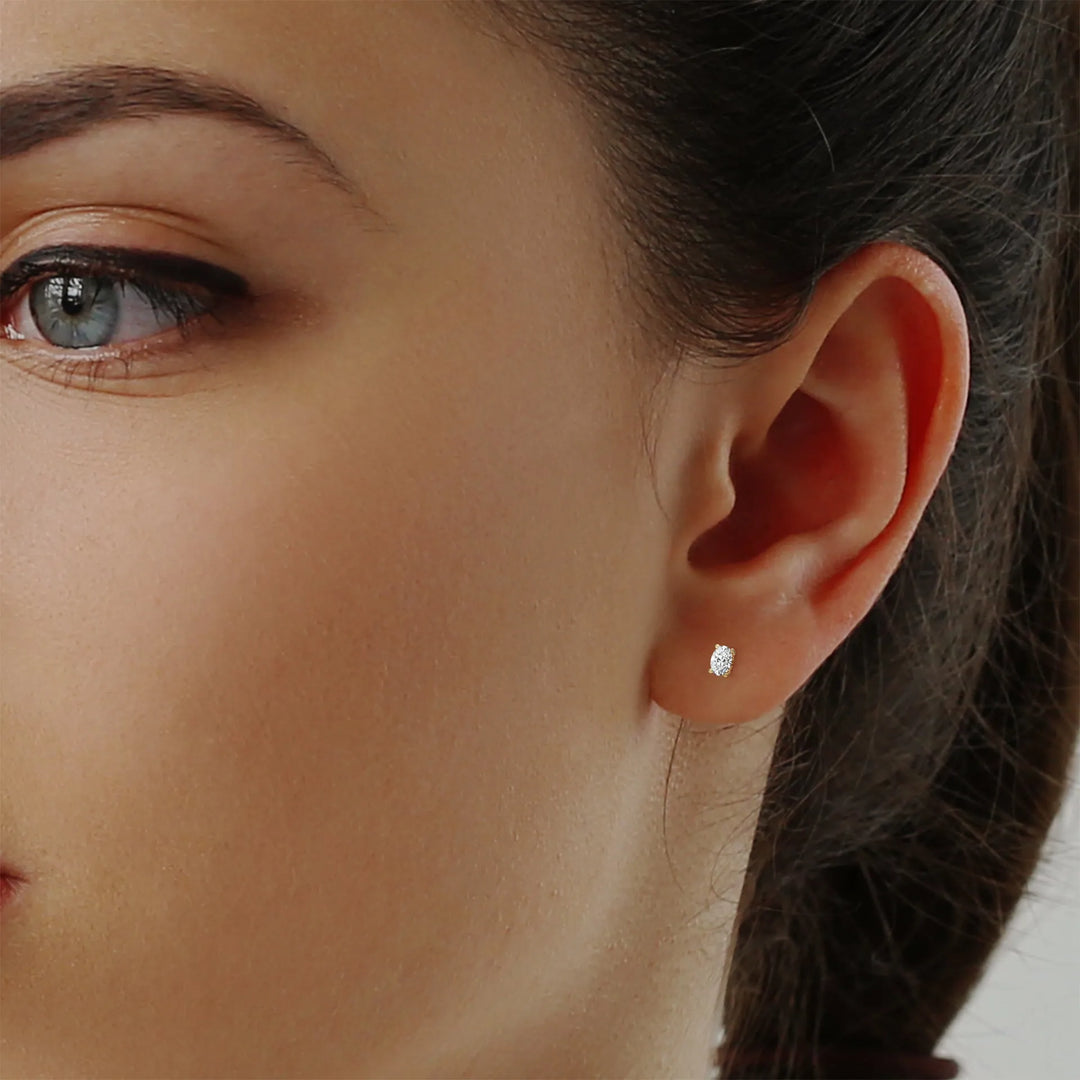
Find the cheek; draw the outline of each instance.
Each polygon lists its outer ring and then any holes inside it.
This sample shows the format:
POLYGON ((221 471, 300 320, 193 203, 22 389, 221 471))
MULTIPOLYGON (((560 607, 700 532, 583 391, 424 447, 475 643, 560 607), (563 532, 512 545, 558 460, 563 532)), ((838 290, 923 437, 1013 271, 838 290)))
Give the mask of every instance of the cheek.
MULTIPOLYGON (((4 526, 11 564, 9 655, 19 660, 4 687, 12 804, 34 845, 58 853, 50 903, 61 926, 78 927, 78 946, 44 966, 43 996, 63 1012, 68 986, 102 986, 103 1009, 123 1000, 132 1028, 161 1029, 142 1009, 166 1008, 173 983, 204 986, 191 1019, 212 1028, 227 999, 243 999, 267 1027, 281 1026, 278 999, 266 992, 286 965, 299 1000, 331 993, 345 964, 361 1008, 388 1007, 408 1027, 449 986, 459 995, 472 972, 487 987, 496 963, 521 966, 526 953, 569 924, 582 934, 609 839, 588 802, 586 774, 613 775, 626 751, 626 702, 614 701, 613 680, 597 675, 595 641, 615 592, 598 582, 582 529, 609 551, 629 525, 603 503, 608 470, 585 481, 579 464, 595 446, 538 444, 523 424, 538 408, 525 392, 502 401, 411 397, 406 383, 399 396, 373 389, 378 409, 307 400, 293 388, 195 416, 190 404, 164 406, 155 418, 148 403, 68 413, 57 437, 39 415, 24 426, 39 433, 34 455, 11 446, 14 484, 4 526), (392 970, 401 974, 388 984, 361 973, 392 970), (580 881, 565 875, 576 863, 591 869, 580 881), (561 882, 554 894, 535 882, 561 882)), ((615 582, 634 582, 626 567, 609 567, 615 582)))
MULTIPOLYGON (((5 712, 28 736, 10 740, 30 755, 29 731, 63 753, 28 759, 25 767, 49 772, 14 786, 58 792, 36 807, 57 833, 101 830, 80 855, 89 864, 141 860, 147 834, 155 836, 155 858, 210 865, 213 850, 291 847, 303 835, 309 848, 336 842, 307 836, 312 825, 345 813, 374 827, 367 835, 373 848, 387 819, 414 806, 418 782, 459 736, 451 683, 474 684, 467 651, 452 672, 439 657, 455 653, 448 639, 468 640, 484 611, 464 611, 458 602, 459 580, 441 573, 415 539, 442 479, 433 468, 413 483, 407 506, 394 497, 402 485, 371 438, 349 434, 372 426, 353 416, 350 426, 316 426, 285 409, 219 411, 219 426, 185 420, 180 409, 159 421, 131 417, 143 404, 129 407, 129 431, 105 435, 106 425, 68 423, 65 449, 39 437, 37 459, 17 458, 13 469, 34 497, 14 497, 8 523, 9 658, 19 658, 4 688, 5 712), (95 462, 94 444, 110 448, 95 462)), ((468 545, 468 521, 441 519, 445 567, 468 545)), ((337 843, 366 848, 353 829, 337 843)))

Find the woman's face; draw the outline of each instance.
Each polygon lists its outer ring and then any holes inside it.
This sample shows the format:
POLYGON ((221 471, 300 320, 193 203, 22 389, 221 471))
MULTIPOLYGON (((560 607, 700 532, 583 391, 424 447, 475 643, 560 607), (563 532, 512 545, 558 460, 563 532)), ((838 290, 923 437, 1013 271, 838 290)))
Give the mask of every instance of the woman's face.
MULTIPOLYGON (((241 277, 254 298, 200 318, 188 338, 156 323, 137 291, 108 287, 92 320, 76 295, 18 286, 5 300, 0 389, 2 444, 2 858, 32 879, 3 912, 3 1071, 5 1075, 389 1075, 467 1060, 470 1048, 521 1027, 581 980, 617 904, 625 866, 663 787, 669 732, 656 722, 643 678, 669 539, 647 470, 640 415, 646 368, 632 367, 613 281, 598 158, 569 96, 536 61, 476 32, 447 4, 12 2, 2 6, 4 88, 76 65, 154 65, 229 83, 305 132, 333 158, 352 191, 283 137, 219 111, 114 116, 10 154, 2 173, 3 270, 50 246, 140 249, 196 259, 241 277), (41 337, 31 313, 91 335, 115 316, 124 348, 151 347, 86 379, 87 358, 41 337)), ((113 98, 163 104, 136 71, 113 79, 113 98)))

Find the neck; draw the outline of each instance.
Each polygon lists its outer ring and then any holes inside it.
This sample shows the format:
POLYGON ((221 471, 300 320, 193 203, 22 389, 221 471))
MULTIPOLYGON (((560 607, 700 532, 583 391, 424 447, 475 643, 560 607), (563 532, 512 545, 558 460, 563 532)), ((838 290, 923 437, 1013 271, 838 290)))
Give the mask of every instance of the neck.
POLYGON ((638 1076, 708 1079, 712 1076, 728 950, 777 725, 763 723, 752 733, 745 727, 682 733, 678 755, 668 775, 669 754, 653 755, 661 765, 643 770, 641 785, 618 811, 621 823, 619 850, 595 873, 597 903, 580 915, 580 937, 569 947, 551 942, 542 976, 481 1032, 462 1033, 455 1052, 439 1058, 437 1074, 450 1077, 525 1077, 638 1076))

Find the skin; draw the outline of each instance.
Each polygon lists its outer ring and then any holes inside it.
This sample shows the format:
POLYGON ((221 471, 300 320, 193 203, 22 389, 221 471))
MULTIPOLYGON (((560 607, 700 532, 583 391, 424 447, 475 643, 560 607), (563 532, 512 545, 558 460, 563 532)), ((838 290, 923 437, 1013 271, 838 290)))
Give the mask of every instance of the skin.
POLYGON ((450 3, 15 2, 0 4, 3 82, 76 63, 111 61, 188 67, 231 82, 311 134, 364 190, 378 217, 289 161, 286 151, 235 124, 193 115, 112 123, 11 159, 2 169, 2 266, 47 242, 129 244, 194 255, 240 273, 263 298, 260 322, 152 355, 165 375, 66 387, 25 362, 31 343, 0 340, 0 675, 1 853, 29 879, 2 915, 0 1075, 14 1077, 706 1076, 735 909, 783 705, 866 614, 900 560, 955 443, 968 388, 968 343, 961 303, 946 274, 925 256, 895 243, 865 247, 825 277, 796 336, 764 359, 716 376, 686 369, 654 400, 655 492, 640 426, 652 378, 670 360, 636 341, 616 275, 618 235, 602 206, 602 178, 576 98, 533 57, 483 35, 450 3), (716 642, 737 650, 729 679, 706 671, 716 642))

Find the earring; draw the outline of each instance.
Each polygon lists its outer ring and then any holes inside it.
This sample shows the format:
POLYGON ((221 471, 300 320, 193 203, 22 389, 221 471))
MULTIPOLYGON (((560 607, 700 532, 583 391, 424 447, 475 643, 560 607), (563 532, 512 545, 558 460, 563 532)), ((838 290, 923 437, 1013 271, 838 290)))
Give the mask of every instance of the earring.
POLYGON ((734 649, 726 645, 716 644, 710 660, 709 672, 717 676, 728 677, 731 668, 735 653, 734 649))

